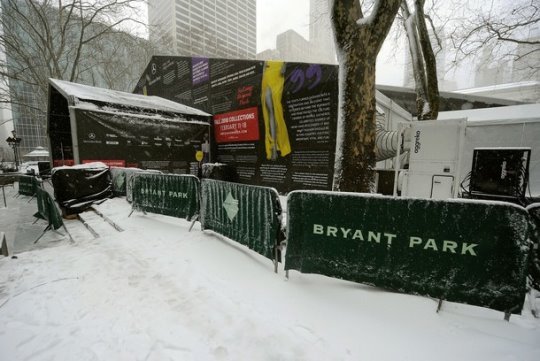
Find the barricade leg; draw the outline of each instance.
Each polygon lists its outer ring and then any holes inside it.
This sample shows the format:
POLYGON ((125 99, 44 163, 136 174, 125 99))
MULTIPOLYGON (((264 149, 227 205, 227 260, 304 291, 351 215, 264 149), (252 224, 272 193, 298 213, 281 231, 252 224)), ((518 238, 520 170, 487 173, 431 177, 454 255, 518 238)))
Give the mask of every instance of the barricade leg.
POLYGON ((7 245, 6 237, 4 232, 0 232, 1 251, 1 254, 6 257, 8 257, 9 253, 9 251, 7 245))
POLYGON ((62 226, 66 232, 69 238, 70 242, 71 243, 75 243, 71 235, 67 229, 65 225, 66 224, 62 224, 62 226))
POLYGON ((540 298, 540 292, 537 291, 533 288, 531 288, 527 296, 531 312, 535 318, 539 318, 540 315, 537 307, 536 306, 536 298, 540 298))
POLYGON ((439 313, 440 309, 441 310, 443 302, 443 299, 442 298, 438 300, 438 304, 437 308, 436 313, 439 313))
POLYGON ((199 216, 200 215, 196 214, 191 218, 191 224, 189 228, 189 231, 187 232, 191 232, 192 229, 195 223, 199 218, 199 216))
POLYGON ((46 232, 51 229, 52 225, 50 224, 49 223, 42 233, 34 242, 35 245, 39 240, 40 239, 41 239, 46 232))

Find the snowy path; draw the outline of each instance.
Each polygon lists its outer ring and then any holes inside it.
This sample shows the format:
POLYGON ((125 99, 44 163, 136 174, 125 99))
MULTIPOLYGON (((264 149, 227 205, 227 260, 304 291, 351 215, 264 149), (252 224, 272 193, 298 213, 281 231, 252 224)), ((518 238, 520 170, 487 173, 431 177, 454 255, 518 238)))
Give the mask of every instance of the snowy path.
POLYGON ((445 303, 441 313, 435 313, 437 302, 426 298, 393 293, 370 287, 320 276, 291 272, 291 280, 286 280, 283 272, 276 276, 270 261, 240 246, 197 228, 188 233, 189 223, 168 217, 135 213, 129 219, 130 206, 122 199, 112 199, 99 206, 99 210, 119 224, 126 231, 109 233, 96 239, 74 235, 75 245, 64 240, 62 245, 19 254, 18 259, 0 258, 0 360, 334 360, 540 360, 540 321, 532 318, 528 311, 505 322, 501 313, 475 307, 445 303))

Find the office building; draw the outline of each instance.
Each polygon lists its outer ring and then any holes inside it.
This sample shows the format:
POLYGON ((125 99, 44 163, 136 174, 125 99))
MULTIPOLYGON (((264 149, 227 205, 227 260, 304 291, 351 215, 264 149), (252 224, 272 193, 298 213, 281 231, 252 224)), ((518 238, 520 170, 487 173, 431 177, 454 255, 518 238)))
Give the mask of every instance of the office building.
POLYGON ((256 0, 154 0, 149 2, 148 9, 148 21, 150 28, 150 40, 166 39, 172 43, 174 54, 184 56, 198 56, 241 59, 254 59, 256 52, 256 0))
POLYGON ((257 54, 257 60, 280 60, 290 62, 310 62, 310 43, 294 30, 291 29, 277 35, 276 42, 276 49, 267 49, 257 54))

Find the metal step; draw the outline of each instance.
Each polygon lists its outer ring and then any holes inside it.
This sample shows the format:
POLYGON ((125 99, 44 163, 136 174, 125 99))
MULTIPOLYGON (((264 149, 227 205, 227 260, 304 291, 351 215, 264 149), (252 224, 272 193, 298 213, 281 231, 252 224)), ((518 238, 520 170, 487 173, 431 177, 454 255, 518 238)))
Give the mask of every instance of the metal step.
POLYGON ((103 236, 109 235, 112 233, 117 233, 123 230, 117 226, 113 226, 114 222, 110 221, 107 217, 102 216, 100 212, 96 212, 92 207, 88 211, 83 212, 78 215, 79 219, 85 226, 94 236, 95 238, 99 238, 103 236))

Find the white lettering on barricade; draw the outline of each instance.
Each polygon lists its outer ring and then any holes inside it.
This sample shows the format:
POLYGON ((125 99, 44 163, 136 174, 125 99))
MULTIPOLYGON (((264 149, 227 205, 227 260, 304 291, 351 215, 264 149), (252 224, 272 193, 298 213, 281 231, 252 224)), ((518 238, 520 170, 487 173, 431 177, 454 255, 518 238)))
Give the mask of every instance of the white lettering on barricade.
MULTIPOLYGON (((394 243, 401 241, 397 234, 382 231, 366 230, 318 224, 313 224, 312 234, 320 236, 365 241, 380 244, 385 244, 389 249, 394 243), (368 236, 365 239, 364 235, 368 236)), ((477 256, 476 248, 479 244, 465 242, 459 243, 452 240, 438 240, 434 238, 424 238, 417 236, 408 236, 403 239, 408 239, 408 248, 411 248, 425 251, 436 252, 442 252, 462 255, 477 256)))
POLYGON ((156 196, 168 196, 172 198, 177 198, 188 199, 188 193, 186 192, 172 191, 166 191, 158 190, 154 189, 142 188, 140 193, 144 194, 156 196))

